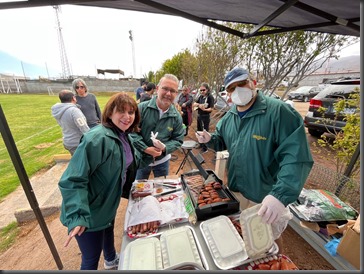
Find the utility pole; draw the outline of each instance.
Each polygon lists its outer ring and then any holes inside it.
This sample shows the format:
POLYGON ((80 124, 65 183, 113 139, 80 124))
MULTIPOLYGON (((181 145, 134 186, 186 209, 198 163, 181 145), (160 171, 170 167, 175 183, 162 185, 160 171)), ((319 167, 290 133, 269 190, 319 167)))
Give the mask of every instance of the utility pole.
POLYGON ((59 46, 61 62, 62 70, 62 77, 65 79, 70 78, 71 75, 70 68, 68 61, 65 47, 62 33, 62 29, 60 25, 60 22, 58 14, 59 8, 59 6, 53 6, 53 7, 55 10, 56 18, 57 30, 59 46))
POLYGON ((135 79, 136 75, 136 70, 135 57, 135 53, 134 42, 132 30, 129 30, 129 38, 132 44, 132 53, 133 69, 133 76, 135 79))

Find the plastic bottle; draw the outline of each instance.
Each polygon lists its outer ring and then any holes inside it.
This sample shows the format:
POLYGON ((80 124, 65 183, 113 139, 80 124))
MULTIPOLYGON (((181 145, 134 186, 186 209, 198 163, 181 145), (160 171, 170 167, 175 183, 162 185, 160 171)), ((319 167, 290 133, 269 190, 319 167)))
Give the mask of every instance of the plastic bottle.
POLYGON ((190 224, 195 225, 197 221, 197 216, 195 210, 195 209, 189 195, 185 192, 183 194, 183 199, 186 211, 189 215, 188 219, 190 224))

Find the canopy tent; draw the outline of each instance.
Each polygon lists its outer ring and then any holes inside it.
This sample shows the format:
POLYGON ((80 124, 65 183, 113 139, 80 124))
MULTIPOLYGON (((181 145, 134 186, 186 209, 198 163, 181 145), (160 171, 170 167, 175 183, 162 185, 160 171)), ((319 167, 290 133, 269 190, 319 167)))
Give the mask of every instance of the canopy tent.
POLYGON ((0 3, 0 9, 20 8, 68 4, 119 9, 180 16, 193 21, 245 38, 261 35, 298 30, 304 30, 354 36, 360 36, 360 0, 354 0, 264 0, 157 0, 126 0, 104 1, 94 1, 78 0, 80 1, 60 0, 49 1, 43 0, 28 0, 30 1, 13 2, 9 1, 0 3), (254 24, 255 28, 249 33, 243 33, 223 26, 210 20, 254 24), (276 30, 266 31, 259 31, 263 26, 269 26, 277 28, 276 30))

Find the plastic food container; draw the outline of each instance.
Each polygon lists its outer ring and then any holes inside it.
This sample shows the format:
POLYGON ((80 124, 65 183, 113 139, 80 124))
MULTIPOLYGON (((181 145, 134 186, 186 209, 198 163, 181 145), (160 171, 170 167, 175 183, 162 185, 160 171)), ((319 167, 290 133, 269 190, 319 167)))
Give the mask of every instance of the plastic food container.
POLYGON ((254 206, 249 208, 242 211, 239 219, 242 231, 242 235, 246 246, 246 250, 248 255, 250 259, 258 258, 266 255, 267 251, 269 251, 274 243, 271 225, 263 223, 261 216, 258 216, 257 212, 258 212, 262 204, 258 204, 254 206))
POLYGON ((162 254, 164 268, 168 268, 177 265, 188 262, 196 263, 202 267, 203 266, 197 246, 192 232, 189 227, 183 226, 166 231, 161 234, 160 239, 162 254))
POLYGON ((222 215, 217 217, 201 222, 200 227, 203 236, 205 240, 210 252, 213 259, 217 267, 224 270, 232 268, 239 265, 243 264, 246 259, 248 259, 248 256, 246 252, 245 245, 243 240, 235 228, 231 221, 227 216, 222 215))
POLYGON ((156 237, 145 238, 137 239, 126 246, 125 253, 124 261, 122 267, 123 270, 162 270, 163 266, 161 252, 161 248, 160 241, 156 237))

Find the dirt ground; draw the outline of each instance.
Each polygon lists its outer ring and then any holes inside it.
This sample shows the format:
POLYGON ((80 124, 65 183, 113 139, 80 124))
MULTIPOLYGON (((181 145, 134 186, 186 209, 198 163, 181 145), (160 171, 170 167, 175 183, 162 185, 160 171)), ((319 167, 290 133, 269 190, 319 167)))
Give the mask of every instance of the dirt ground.
MULTIPOLYGON (((21 224, 19 230, 20 232, 14 245, 6 251, 0 254, 0 265, 2 270, 55 270, 59 269, 68 270, 78 270, 80 266, 81 256, 76 241, 73 239, 67 248, 63 246, 67 236, 67 229, 59 222, 59 213, 46 218, 47 229, 51 236, 56 251, 53 255, 45 238, 42 230, 37 221, 21 224)), ((334 268, 301 237, 292 229, 288 226, 283 235, 284 248, 280 253, 289 257, 297 266, 301 270, 334 270, 334 268)), ((123 225, 127 200, 122 198, 117 214, 115 225, 115 244, 117 251, 120 251, 123 229, 123 225)), ((170 170, 170 174, 175 174, 183 158, 182 151, 176 151, 173 155, 170 170)), ((215 153, 210 151, 203 155, 205 162, 203 165, 205 169, 215 169, 215 153)), ((295 102, 295 106, 298 111, 304 115, 308 108, 307 103, 295 102)), ((194 133, 191 129, 188 136, 184 140, 196 140, 194 133)), ((182 170, 178 174, 191 170, 188 161, 182 170)), ((99 269, 103 271, 103 258, 100 259, 99 269)), ((323 164, 319 158, 314 155, 315 161, 323 164)), ((308 135, 309 143, 316 140, 308 135)), ((196 155, 199 151, 195 149, 193 151, 196 155)), ((195 127, 195 118, 192 127, 195 127)), ((213 123, 211 131, 215 128, 213 123)))

